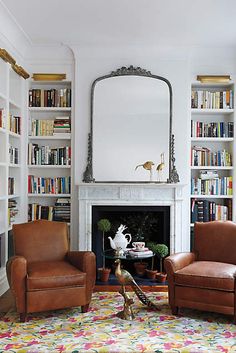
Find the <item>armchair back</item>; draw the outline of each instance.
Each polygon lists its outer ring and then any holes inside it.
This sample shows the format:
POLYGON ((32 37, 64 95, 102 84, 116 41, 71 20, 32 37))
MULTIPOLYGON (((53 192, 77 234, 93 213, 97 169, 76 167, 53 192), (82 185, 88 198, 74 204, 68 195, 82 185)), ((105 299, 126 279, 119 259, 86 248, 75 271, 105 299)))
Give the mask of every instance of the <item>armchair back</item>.
POLYGON ((210 261, 227 263, 232 264, 236 264, 236 224, 229 221, 225 222, 221 221, 212 221, 214 222, 200 223, 195 223, 194 230, 194 246, 193 250, 196 254, 197 260, 202 261, 210 261))
POLYGON ((32 262, 45 261, 59 261, 64 259, 69 249, 68 237, 67 228, 67 224, 59 222, 49 222, 45 220, 38 220, 40 221, 35 221, 24 224, 19 224, 13 225, 13 239, 15 255, 17 255, 25 257, 28 263, 32 262))

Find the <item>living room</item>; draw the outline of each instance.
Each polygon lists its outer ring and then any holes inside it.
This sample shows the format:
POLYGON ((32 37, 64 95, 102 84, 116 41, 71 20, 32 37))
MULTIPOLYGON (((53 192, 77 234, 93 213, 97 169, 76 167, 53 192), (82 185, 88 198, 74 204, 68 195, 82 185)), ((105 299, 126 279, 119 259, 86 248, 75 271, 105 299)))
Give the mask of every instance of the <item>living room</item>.
MULTIPOLYGON (((236 351, 235 338, 235 239, 234 221, 236 221, 235 189, 234 90, 236 76, 235 25, 236 5, 233 0, 199 0, 193 4, 187 0, 147 1, 70 0, 60 5, 54 0, 36 2, 0 0, 0 114, 0 302, 3 336, 0 351, 30 351, 165 352, 232 352, 236 351), (14 306, 20 300, 14 288, 8 285, 14 282, 7 274, 7 264, 13 255, 22 255, 16 249, 16 243, 23 249, 25 242, 23 225, 38 219, 56 221, 61 227, 57 233, 69 238, 67 251, 94 252, 96 260, 96 282, 93 288, 93 275, 84 301, 74 302, 71 311, 63 306, 47 311, 36 294, 35 283, 26 284, 31 288, 29 311, 14 306), (175 272, 174 279, 169 257, 179 253, 192 253, 205 251, 200 261, 227 263, 227 286, 204 293, 205 284, 201 283, 197 289, 190 284, 192 302, 181 289, 185 285, 175 272), (140 252, 140 245, 150 256, 145 263, 160 270, 159 260, 169 275, 168 280, 161 284, 142 275, 136 277, 133 257, 127 257, 126 248, 140 252), (128 270, 145 294, 144 304, 139 301, 131 284, 127 282, 128 296, 120 289, 119 264, 113 265, 118 256, 121 260, 121 271, 128 270), (44 325, 50 327, 46 335, 74 321, 73 340, 66 327, 64 336, 51 336, 49 345, 40 335, 44 325), (103 283, 98 278, 98 268, 108 266, 112 268, 108 281, 103 283), (169 251, 161 259, 155 254, 153 242, 165 245, 169 251), (115 316, 128 303, 129 321, 115 316), (203 234, 211 233, 217 236, 204 244, 203 234), (95 318, 98 332, 94 339, 90 337, 95 318), (75 330, 78 323, 88 330, 89 335, 75 330), (144 306, 150 299, 161 311, 144 306), (10 331, 9 323, 15 327, 15 335, 4 339, 10 331), (192 327, 193 343, 188 343, 184 336, 192 336, 187 326, 192 327), (39 324, 34 346, 32 326, 39 324), (135 336, 134 327, 142 332, 143 340, 135 336), (132 343, 128 343, 128 336, 122 336, 129 328, 132 343), (219 238, 215 229, 224 232, 224 241, 219 238), (198 327, 203 337, 206 324, 206 341, 198 336, 198 327), (28 343, 23 334, 24 329, 30 336, 28 343), (158 337, 158 326, 164 333, 158 337), (120 330, 114 343, 116 329, 120 330), (19 231, 19 242, 14 238, 19 231), (230 339, 226 344, 223 334, 230 339)), ((45 247, 56 252, 56 246, 46 246, 52 224, 35 230, 35 234, 42 233, 40 242, 27 253, 34 263, 36 250, 39 260, 45 247)), ((60 295, 51 290, 50 306, 60 295)), ((213 266, 214 277, 222 269, 213 266)), ((205 263, 199 274, 204 276, 205 263)))

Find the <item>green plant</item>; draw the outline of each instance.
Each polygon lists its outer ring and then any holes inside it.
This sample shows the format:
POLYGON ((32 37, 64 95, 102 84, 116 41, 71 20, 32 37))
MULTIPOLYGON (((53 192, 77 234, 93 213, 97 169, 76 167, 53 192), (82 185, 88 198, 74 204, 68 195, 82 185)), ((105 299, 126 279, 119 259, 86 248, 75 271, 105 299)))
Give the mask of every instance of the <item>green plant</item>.
MULTIPOLYGON (((154 242, 151 242, 147 243, 148 248, 153 251, 153 252, 159 259, 160 268, 160 272, 162 272, 162 259, 168 255, 169 251, 168 246, 164 244, 158 244, 154 242)), ((153 268, 154 258, 152 258, 152 270, 153 268)))
MULTIPOLYGON (((104 234, 109 231, 110 231, 111 227, 111 223, 110 222, 108 219, 100 219, 97 224, 99 230, 102 231, 102 250, 104 254, 104 234)), ((103 268, 105 268, 105 258, 103 255, 103 268)))

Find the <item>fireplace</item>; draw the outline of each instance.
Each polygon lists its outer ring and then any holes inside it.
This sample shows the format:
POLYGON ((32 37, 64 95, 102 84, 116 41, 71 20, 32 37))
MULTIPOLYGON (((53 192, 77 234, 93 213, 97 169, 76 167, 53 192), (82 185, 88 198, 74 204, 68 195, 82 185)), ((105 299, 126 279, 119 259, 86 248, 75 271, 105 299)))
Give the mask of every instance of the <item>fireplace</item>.
MULTIPOLYGON (((97 206, 92 206, 92 250, 96 255, 98 267, 102 267, 102 232, 98 230, 97 224, 100 219, 105 218, 111 222, 111 229, 107 234, 113 238, 120 224, 123 224, 127 226, 125 233, 130 233, 132 237, 132 240, 128 247, 132 247, 132 241, 143 241, 147 244, 149 242, 163 243, 170 248, 170 206, 151 206, 147 205, 139 206, 130 205, 126 206, 122 205, 117 206, 111 205, 101 206, 97 206)), ((105 249, 111 249, 110 242, 106 233, 104 238, 105 242, 105 249)))
POLYGON ((78 190, 79 208, 78 212, 79 216, 79 231, 77 247, 81 250, 93 250, 93 213, 96 206, 102 211, 102 207, 107 207, 111 210, 116 210, 112 207, 121 207, 118 212, 125 207, 142 207, 150 209, 150 207, 158 207, 163 208, 167 207, 169 215, 169 229, 160 240, 168 245, 171 253, 183 251, 184 247, 183 243, 182 220, 182 209, 183 197, 182 195, 183 185, 179 184, 137 183, 80 183, 78 190))

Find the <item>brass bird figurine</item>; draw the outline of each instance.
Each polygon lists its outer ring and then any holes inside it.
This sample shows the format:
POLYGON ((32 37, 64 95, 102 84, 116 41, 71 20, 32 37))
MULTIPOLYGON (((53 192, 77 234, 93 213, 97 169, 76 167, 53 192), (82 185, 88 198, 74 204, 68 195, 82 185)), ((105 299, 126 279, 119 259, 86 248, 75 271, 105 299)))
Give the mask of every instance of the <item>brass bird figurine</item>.
POLYGON ((149 307, 151 307, 157 310, 161 310, 151 301, 150 301, 142 290, 138 285, 131 274, 126 270, 122 269, 121 268, 121 263, 120 259, 116 259, 115 262, 116 267, 115 271, 115 275, 119 282, 122 286, 123 293, 125 293, 125 285, 130 285, 141 302, 149 307))
POLYGON ((143 164, 137 165, 135 168, 136 171, 137 169, 137 168, 141 167, 141 166, 145 169, 150 171, 152 168, 152 166, 155 164, 151 161, 147 161, 143 164))
POLYGON ((160 177, 161 173, 165 166, 164 157, 164 153, 161 153, 160 158, 161 156, 161 161, 158 165, 156 169, 158 173, 158 181, 160 181, 160 177))

